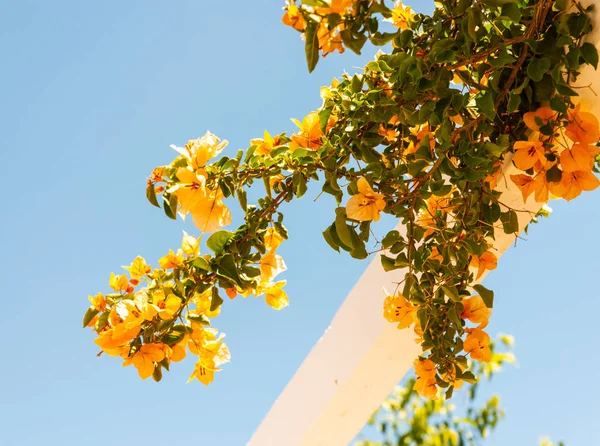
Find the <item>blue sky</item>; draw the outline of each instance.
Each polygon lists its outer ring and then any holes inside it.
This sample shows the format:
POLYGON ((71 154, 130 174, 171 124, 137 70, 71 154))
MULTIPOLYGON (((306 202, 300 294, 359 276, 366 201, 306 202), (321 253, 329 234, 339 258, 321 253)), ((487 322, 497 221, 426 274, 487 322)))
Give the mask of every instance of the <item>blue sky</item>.
MULTIPOLYGON (((173 159, 169 144, 182 144, 208 130, 230 141, 229 154, 246 147, 250 138, 295 128, 288 118, 300 118, 320 105, 319 88, 335 76, 365 63, 376 51, 368 47, 363 58, 350 54, 328 56, 310 76, 303 61, 303 45, 298 34, 280 23, 282 1, 264 0, 249 2, 149 1, 4 1, 0 18, 0 52, 3 62, 0 74, 0 151, 6 188, 0 213, 0 271, 4 272, 0 329, 4 347, 0 365, 0 445, 97 445, 188 444, 243 445, 324 329, 367 264, 329 250, 319 233, 332 221, 332 202, 325 198, 313 203, 314 192, 286 210, 291 239, 280 248, 290 270, 285 274, 292 305, 277 313, 257 299, 228 301, 215 325, 226 333, 233 359, 210 387, 185 383, 194 363, 187 361, 173 368, 160 384, 139 379, 133 368, 123 369, 118 359, 96 356, 92 334, 79 326, 90 294, 107 290, 108 275, 140 254, 152 262, 179 244, 182 229, 194 230, 188 225, 170 220, 144 200, 145 179, 153 167, 173 159)), ((571 203, 553 202, 553 217, 531 228, 530 235, 502 258, 499 267, 485 281, 497 294, 490 332, 509 332, 517 338, 516 352, 520 365, 499 375, 489 388, 500 394, 508 415, 487 445, 534 444, 542 433, 572 444, 600 444, 600 433, 595 425, 600 391, 597 384, 600 302, 597 289, 599 239, 600 193, 588 193, 571 203)), ((412 3, 423 12, 431 8, 430 2, 412 3)))

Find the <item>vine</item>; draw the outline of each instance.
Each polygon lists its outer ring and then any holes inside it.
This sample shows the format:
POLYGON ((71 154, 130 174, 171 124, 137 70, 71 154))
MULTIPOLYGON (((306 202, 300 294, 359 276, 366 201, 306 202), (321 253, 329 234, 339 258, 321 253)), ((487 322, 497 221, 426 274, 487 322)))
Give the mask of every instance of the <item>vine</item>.
POLYGON ((309 71, 313 71, 320 57, 346 48, 359 53, 366 42, 381 46, 392 43, 391 54, 380 52, 359 74, 344 76, 321 90, 323 106, 296 123, 299 130, 252 140, 249 149, 215 160, 227 143, 210 133, 175 149, 179 154, 169 165, 156 168, 148 180, 146 197, 171 217, 190 215, 198 230, 209 235, 205 242, 211 253, 199 254, 199 238, 184 234, 181 249, 160 259, 154 270, 139 256, 128 268, 129 276, 110 276, 111 294, 94 296, 83 322, 99 335, 95 342, 104 352, 134 364, 142 378, 160 379, 163 371, 190 352, 199 358, 191 378, 209 384, 220 366, 229 360, 229 351, 210 321, 220 313, 225 296, 264 296, 268 305, 279 310, 289 305, 283 282, 274 280, 286 267, 276 248, 288 237, 281 205, 304 196, 309 181, 318 182, 338 202, 332 224, 322 233, 330 247, 361 260, 378 251, 385 271, 407 268, 402 282, 385 298, 383 316, 403 329, 412 326, 423 352, 416 364, 416 391, 434 399, 444 387, 448 398, 461 381, 474 382, 467 358, 490 361, 490 338, 484 330, 492 311, 494 292, 477 283, 484 272, 496 268, 495 238, 500 234, 520 234, 517 210, 505 205, 499 183, 520 189, 524 201, 535 200, 544 216, 549 198, 573 199, 598 187, 599 122, 578 103, 575 83, 584 65, 598 66, 598 51, 584 39, 592 28, 588 9, 575 0, 439 0, 432 15, 416 14, 407 6, 372 0, 305 0, 286 4, 283 22, 303 34, 309 71), (390 230, 380 241, 374 236, 380 213, 392 215, 407 231, 390 230), (221 229, 233 221, 224 200, 236 197, 246 217, 235 231, 221 229), (250 204, 245 190, 258 181, 264 185, 265 196, 250 204), (388 22, 389 32, 379 31, 388 22))

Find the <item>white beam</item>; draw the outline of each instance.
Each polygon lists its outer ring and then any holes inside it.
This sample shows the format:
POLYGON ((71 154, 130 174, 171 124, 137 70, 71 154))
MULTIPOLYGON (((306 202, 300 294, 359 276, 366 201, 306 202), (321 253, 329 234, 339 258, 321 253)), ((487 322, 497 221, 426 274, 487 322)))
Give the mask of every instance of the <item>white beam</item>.
MULTIPOLYGON (((395 288, 394 282, 402 280, 407 269, 384 272, 378 255, 373 260, 341 306, 323 337, 319 340, 275 403, 250 441, 251 446, 319 446, 346 446, 356 435, 385 398, 410 369, 414 360, 420 352, 420 347, 415 343, 412 329, 399 330, 396 325, 388 322, 383 317, 383 287, 392 292, 395 288)), ((520 228, 524 228, 541 206, 530 199, 524 207, 521 194, 511 182, 501 178, 498 189, 505 189, 501 201, 508 206, 525 212, 518 212, 520 228)), ((504 234, 501 230, 497 232, 494 247, 498 257, 516 240, 515 236, 504 234)), ((400 225, 396 229, 402 233, 406 229, 400 225)))

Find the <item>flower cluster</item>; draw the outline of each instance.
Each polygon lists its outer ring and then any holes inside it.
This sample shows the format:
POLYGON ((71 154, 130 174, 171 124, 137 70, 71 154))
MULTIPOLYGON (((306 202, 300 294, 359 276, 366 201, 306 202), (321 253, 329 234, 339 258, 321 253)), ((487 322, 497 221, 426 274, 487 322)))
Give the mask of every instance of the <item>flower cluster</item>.
POLYGON ((94 340, 101 352, 124 359, 123 366, 134 365, 143 380, 151 376, 158 381, 162 378, 162 369, 169 370, 170 364, 184 359, 188 351, 198 357, 191 379, 197 378, 206 385, 213 381, 215 371, 230 358, 229 350, 223 340, 224 335, 219 335, 216 329, 209 327, 210 319, 218 315, 221 309, 213 304, 214 296, 211 289, 193 281, 190 273, 199 258, 199 240, 184 233, 181 249, 176 253, 171 252, 159 260, 160 268, 154 269, 141 257, 137 256, 130 265, 123 268, 130 274, 117 275, 111 273, 109 285, 115 293, 105 294, 100 293, 90 298, 91 305, 84 318, 84 326, 91 327, 99 336, 94 340), (178 280, 183 274, 188 276, 185 281, 178 280))

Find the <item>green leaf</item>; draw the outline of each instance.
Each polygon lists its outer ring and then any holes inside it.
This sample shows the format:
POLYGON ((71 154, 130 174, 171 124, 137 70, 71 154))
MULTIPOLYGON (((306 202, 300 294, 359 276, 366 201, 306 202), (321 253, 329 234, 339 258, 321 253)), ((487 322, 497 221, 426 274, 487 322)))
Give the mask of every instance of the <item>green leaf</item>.
POLYGON ((313 21, 309 21, 306 27, 305 32, 305 54, 309 72, 313 71, 317 64, 319 59, 319 48, 317 31, 318 27, 317 23, 313 21))
POLYGON ((521 102, 521 96, 512 92, 511 92, 509 96, 509 100, 507 108, 507 111, 510 113, 517 111, 519 107, 521 102))
POLYGON ((244 212, 247 210, 247 195, 245 190, 241 189, 240 188, 237 192, 237 197, 241 207, 244 212))
POLYGON ((336 232, 341 242, 346 246, 351 248, 353 245, 350 227, 346 223, 347 220, 345 208, 336 208, 335 228, 336 232))
POLYGON ((541 81, 545 73, 550 69, 551 65, 551 60, 546 57, 532 59, 527 68, 527 74, 533 81, 537 82, 541 81))
POLYGON ((490 290, 482 285, 478 284, 479 285, 474 285, 473 288, 478 292, 485 304, 487 308, 493 308, 494 292, 490 290))
POLYGON ((511 2, 503 5, 502 8, 501 16, 504 17, 508 18, 515 22, 519 22, 521 19, 521 12, 517 4, 511 2))
POLYGON ((233 235, 231 231, 224 230, 220 230, 212 234, 207 240, 206 244, 209 249, 216 253, 221 253, 226 245, 233 235))
POLYGON ((489 119, 493 120, 496 116, 494 101, 494 96, 490 91, 486 91, 480 96, 476 98, 476 103, 479 110, 482 113, 489 119))
POLYGON ((516 212, 511 210, 506 212, 502 213, 500 218, 502 223, 504 232, 508 234, 517 233, 519 230, 518 218, 516 212))
POLYGON ((209 272, 212 270, 208 261, 202 257, 197 257, 190 263, 195 267, 201 269, 205 271, 209 272))
POLYGON ((596 69, 598 68, 599 58, 598 51, 596 47, 592 44, 588 42, 585 42, 580 49, 582 57, 587 63, 591 65, 596 69))
POLYGON ((332 110, 332 108, 325 108, 319 111, 320 127, 322 132, 325 133, 326 129, 332 110))
POLYGON ((176 220, 176 214, 177 198, 175 194, 171 194, 168 200, 165 199, 163 203, 163 208, 166 215, 171 219, 176 220), (173 197, 174 199, 175 206, 173 207, 171 206, 172 200, 173 197))
POLYGON ((154 183, 149 183, 146 189, 146 196, 149 202, 155 206, 160 208, 160 206, 158 203, 156 196, 155 187, 154 183))
POLYGON ((227 254, 221 258, 217 266, 218 273, 232 280, 241 288, 245 287, 244 286, 239 275, 233 254, 227 254))
POLYGON ((99 312, 95 307, 91 306, 90 306, 86 312, 83 319, 83 328, 87 327, 87 326, 91 321, 99 312))
POLYGON ((387 272, 396 269, 400 268, 399 267, 395 265, 395 260, 387 256, 383 255, 381 257, 381 261, 383 269, 387 272))
POLYGON ((224 302, 222 298, 220 296, 217 287, 213 287, 212 292, 212 296, 210 308, 210 311, 214 311, 218 309, 223 303, 224 302))
POLYGON ((395 230, 391 230, 383 239, 382 242, 382 246, 385 250, 386 249, 390 247, 398 241, 401 237, 399 231, 395 230))
POLYGON ((455 286, 445 285, 446 286, 441 286, 441 289, 444 291, 445 295, 449 297, 452 301, 456 302, 460 302, 461 300, 458 290, 455 286))

